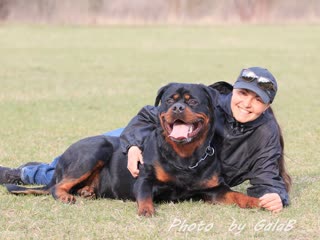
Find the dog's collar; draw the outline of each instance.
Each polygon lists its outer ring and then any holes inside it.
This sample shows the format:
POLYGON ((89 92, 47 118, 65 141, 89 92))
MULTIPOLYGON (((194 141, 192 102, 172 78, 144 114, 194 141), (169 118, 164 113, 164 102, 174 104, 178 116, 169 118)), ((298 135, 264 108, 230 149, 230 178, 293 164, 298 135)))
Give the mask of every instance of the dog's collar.
POLYGON ((208 156, 213 156, 215 151, 213 147, 211 147, 211 144, 209 144, 206 149, 205 153, 204 154, 199 160, 199 161, 195 163, 195 164, 188 167, 189 169, 193 169, 199 166, 200 162, 204 161, 208 156))

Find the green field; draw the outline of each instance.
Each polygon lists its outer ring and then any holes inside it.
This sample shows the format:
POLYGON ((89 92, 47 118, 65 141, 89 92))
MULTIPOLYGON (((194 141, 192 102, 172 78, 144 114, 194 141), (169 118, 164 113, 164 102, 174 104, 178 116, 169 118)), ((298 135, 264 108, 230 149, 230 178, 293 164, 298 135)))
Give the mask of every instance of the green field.
MULTIPOLYGON (((123 126, 145 105, 154 103, 154 98, 159 87, 169 82, 192 82, 209 84, 219 80, 234 81, 243 67, 264 66, 271 70, 278 79, 279 87, 278 95, 273 105, 285 137, 288 170, 292 175, 294 183, 291 194, 291 206, 276 215, 260 210, 245 210, 232 206, 217 206, 194 202, 174 203, 157 205, 157 216, 148 219, 136 216, 136 203, 105 199, 92 201, 78 199, 77 204, 70 206, 54 201, 51 196, 9 196, 4 187, 0 187, 0 239, 252 239, 318 239, 320 232, 320 149, 320 96, 320 25, 238 26, 152 26, 140 27, 114 26, 108 27, 0 25, 0 165, 15 167, 28 161, 50 162, 52 158, 63 152, 69 144, 81 138, 102 133, 123 126)), ((245 191, 244 185, 237 190, 245 191)))

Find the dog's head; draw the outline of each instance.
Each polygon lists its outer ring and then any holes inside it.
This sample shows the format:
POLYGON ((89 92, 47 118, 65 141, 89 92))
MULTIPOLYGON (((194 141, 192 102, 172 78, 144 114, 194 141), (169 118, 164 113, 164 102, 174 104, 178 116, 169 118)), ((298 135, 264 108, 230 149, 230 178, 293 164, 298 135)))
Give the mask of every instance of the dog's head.
POLYGON ((156 106, 161 102, 159 109, 159 117, 164 136, 166 140, 175 150, 181 157, 186 157, 191 154, 196 148, 205 143, 208 138, 209 133, 213 134, 214 116, 213 110, 216 105, 216 92, 205 85, 199 84, 193 84, 171 83, 161 88, 158 92, 155 104, 156 106))

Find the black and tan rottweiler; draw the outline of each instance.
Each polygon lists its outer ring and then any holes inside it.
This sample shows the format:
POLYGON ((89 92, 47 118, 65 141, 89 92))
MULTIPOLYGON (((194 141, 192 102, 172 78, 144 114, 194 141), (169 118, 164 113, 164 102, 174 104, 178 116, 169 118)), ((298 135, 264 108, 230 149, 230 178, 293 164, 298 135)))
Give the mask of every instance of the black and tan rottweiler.
POLYGON ((158 125, 145 142, 143 154, 144 163, 140 168, 140 173, 137 179, 133 178, 127 168, 127 157, 121 151, 118 137, 96 136, 83 139, 70 146, 62 155, 57 165, 53 179, 49 185, 41 188, 26 188, 14 185, 6 185, 9 192, 16 194, 52 194, 54 198, 66 203, 75 203, 75 194, 85 198, 101 198, 128 199, 137 201, 139 215, 150 216, 155 213, 153 201, 179 201, 187 199, 201 199, 206 202, 215 203, 236 204, 243 208, 258 207, 258 199, 231 190, 223 181, 220 175, 220 160, 215 157, 212 140, 214 132, 214 112, 216 101, 215 91, 201 84, 189 84, 171 83, 160 89, 157 96, 155 106, 159 105, 158 110, 158 125))

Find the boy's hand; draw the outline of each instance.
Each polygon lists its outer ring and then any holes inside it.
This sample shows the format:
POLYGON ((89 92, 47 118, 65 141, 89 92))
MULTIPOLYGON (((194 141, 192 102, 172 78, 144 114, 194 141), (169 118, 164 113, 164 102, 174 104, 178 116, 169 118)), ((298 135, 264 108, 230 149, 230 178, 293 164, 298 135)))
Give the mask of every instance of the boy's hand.
POLYGON ((139 174, 138 163, 143 164, 143 159, 141 150, 136 146, 133 146, 129 148, 128 155, 128 160, 127 167, 130 172, 134 178, 138 177, 139 174))
POLYGON ((280 194, 274 193, 268 193, 259 198, 260 202, 260 207, 261 207, 273 212, 273 213, 277 213, 281 211, 283 208, 282 200, 281 199, 279 195, 280 194))

